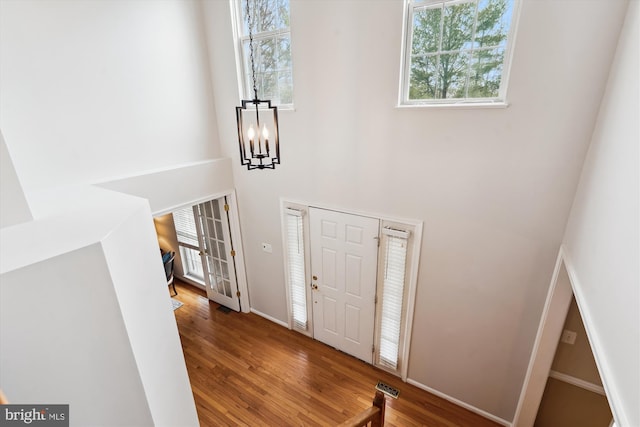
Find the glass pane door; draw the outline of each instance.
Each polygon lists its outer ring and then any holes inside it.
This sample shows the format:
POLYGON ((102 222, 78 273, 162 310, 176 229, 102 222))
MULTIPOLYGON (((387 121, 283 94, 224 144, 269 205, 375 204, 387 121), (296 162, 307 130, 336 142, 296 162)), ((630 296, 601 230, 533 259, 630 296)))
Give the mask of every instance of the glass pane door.
POLYGON ((225 204, 225 198, 220 198, 202 203, 194 207, 194 211, 198 219, 199 236, 201 240, 200 245, 203 250, 203 266, 208 298, 235 311, 240 310, 234 262, 232 254, 232 244, 230 236, 227 213, 224 208, 225 204))

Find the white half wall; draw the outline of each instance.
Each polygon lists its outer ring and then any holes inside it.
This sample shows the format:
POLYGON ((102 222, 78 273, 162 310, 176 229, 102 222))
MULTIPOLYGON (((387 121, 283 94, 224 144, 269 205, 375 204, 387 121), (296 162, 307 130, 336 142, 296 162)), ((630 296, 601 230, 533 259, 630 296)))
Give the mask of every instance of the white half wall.
POLYGON ((131 425, 198 426, 198 420, 154 232, 149 204, 142 199, 98 188, 85 188, 66 211, 50 210, 50 215, 0 230, 0 376, 3 390, 11 402, 69 403, 72 426, 97 425, 127 426, 131 425))
POLYGON ((169 296, 163 266, 159 254, 155 231, 149 210, 146 206, 133 212, 124 220, 102 242, 104 252, 128 337, 155 426, 167 426, 198 425, 198 421, 175 318, 169 296))
POLYGON ((114 179, 97 184, 100 187, 140 197, 149 200, 153 216, 163 215, 184 206, 191 206, 198 203, 216 198, 223 194, 231 193, 234 188, 231 162, 230 158, 209 160, 186 165, 180 165, 162 170, 140 173, 133 176, 114 179))
POLYGON ((630 1, 628 10, 595 129, 564 238, 565 254, 568 269, 573 272, 572 281, 574 289, 616 423, 621 426, 640 426, 640 290, 640 150, 640 130, 638 126, 640 94, 639 78, 640 2, 630 1))
POLYGON ((107 425, 120 426, 153 424, 150 410, 123 319, 120 315, 118 302, 101 245, 97 243, 2 275, 0 287, 0 375, 3 389, 10 402, 23 403, 57 403, 70 405, 70 426, 107 425))

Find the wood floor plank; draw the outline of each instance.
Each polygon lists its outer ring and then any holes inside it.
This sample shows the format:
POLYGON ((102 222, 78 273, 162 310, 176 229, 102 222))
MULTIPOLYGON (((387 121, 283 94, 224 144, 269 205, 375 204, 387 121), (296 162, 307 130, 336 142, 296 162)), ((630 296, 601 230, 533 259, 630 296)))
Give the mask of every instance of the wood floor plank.
POLYGON ((371 406, 377 381, 381 380, 400 390, 399 400, 387 398, 385 427, 427 426, 432 427, 494 427, 498 424, 411 385, 402 382, 399 378, 296 332, 291 331, 254 314, 218 311, 218 304, 209 301, 203 291, 177 281, 178 296, 174 298, 184 303, 182 307, 174 311, 201 426, 329 426, 336 425, 371 406))

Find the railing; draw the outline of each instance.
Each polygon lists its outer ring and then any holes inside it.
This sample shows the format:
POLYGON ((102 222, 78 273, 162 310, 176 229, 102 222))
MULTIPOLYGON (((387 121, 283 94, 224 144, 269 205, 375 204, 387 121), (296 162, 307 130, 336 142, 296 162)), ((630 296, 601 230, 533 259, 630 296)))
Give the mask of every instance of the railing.
POLYGON ((365 410, 339 425, 339 427, 362 427, 366 426, 377 427, 381 427, 384 425, 385 407, 385 396, 381 391, 377 390, 373 400, 373 405, 365 410))

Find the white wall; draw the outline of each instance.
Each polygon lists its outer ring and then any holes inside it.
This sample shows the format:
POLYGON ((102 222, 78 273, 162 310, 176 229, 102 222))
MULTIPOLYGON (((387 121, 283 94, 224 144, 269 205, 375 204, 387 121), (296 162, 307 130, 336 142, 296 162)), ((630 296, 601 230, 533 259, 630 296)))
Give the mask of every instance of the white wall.
POLYGON ((280 196, 341 208, 424 220, 424 230, 409 371, 409 378, 507 420, 512 419, 546 293, 597 112, 627 2, 621 1, 524 1, 511 73, 507 109, 395 109, 398 88, 403 9, 401 1, 347 1, 291 0, 291 21, 295 111, 279 111, 282 163, 275 171, 247 171, 239 166, 234 108, 239 102, 228 1, 205 1, 205 13, 222 153, 233 158, 252 308, 280 320, 287 320, 279 213, 280 196), (261 242, 273 244, 273 254, 262 252, 261 242))
POLYGON ((640 4, 636 1, 631 1, 612 67, 593 136, 564 238, 567 262, 573 273, 573 284, 605 387, 617 424, 623 426, 635 426, 640 425, 640 312, 640 229, 639 225, 640 169, 640 132, 638 123, 640 95, 639 77, 640 4))
POLYGON ((117 312, 118 301, 110 280, 105 258, 100 244, 91 246, 55 257, 29 267, 3 274, 0 289, 0 336, 3 340, 0 355, 0 371, 3 389, 10 402, 46 402, 70 404, 71 425, 93 425, 97 422, 103 425, 152 425, 151 414, 122 319, 112 315, 117 312), (100 333, 96 333, 96 325, 100 325, 100 333))
POLYGON ((0 124, 27 197, 34 191, 84 182, 94 182, 147 170, 219 156, 216 120, 198 2, 174 0, 164 1, 135 0, 127 1, 25 1, 0 1, 0 124))
POLYGON ((0 132, 0 228, 9 226, 32 220, 33 218, 16 172, 1 131, 0 132))

